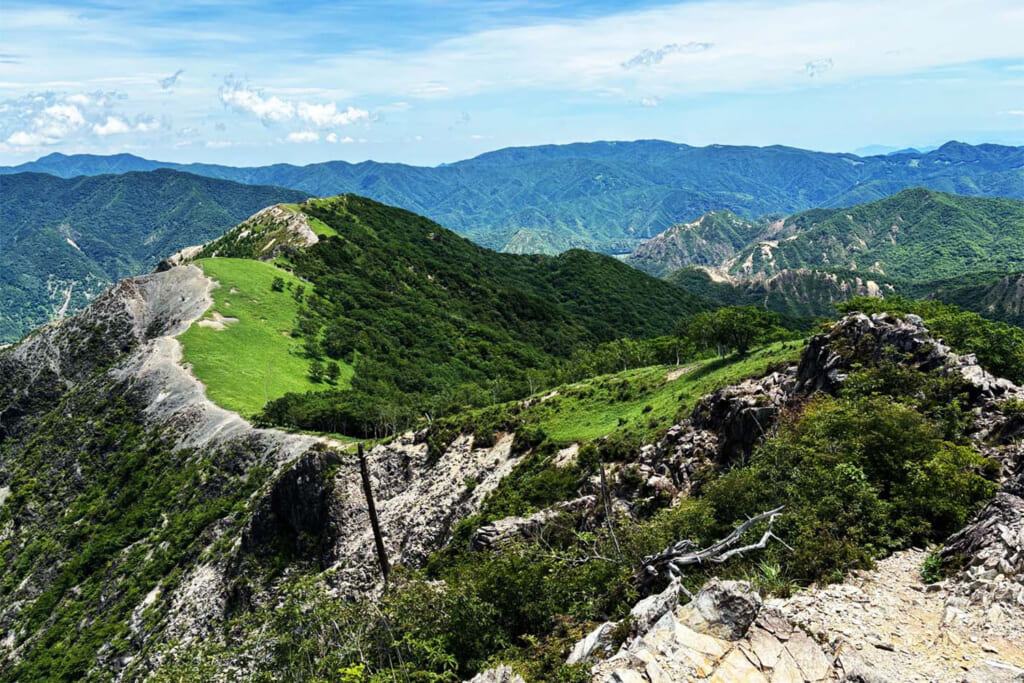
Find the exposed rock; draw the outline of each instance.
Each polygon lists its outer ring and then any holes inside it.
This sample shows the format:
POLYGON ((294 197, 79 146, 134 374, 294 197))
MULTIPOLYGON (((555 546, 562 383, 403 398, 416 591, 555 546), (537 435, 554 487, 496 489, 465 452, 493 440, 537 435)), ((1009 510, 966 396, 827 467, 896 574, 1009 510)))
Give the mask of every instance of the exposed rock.
POLYGON ((526 540, 536 537, 548 523, 565 514, 573 514, 586 513, 594 510, 597 498, 591 494, 541 510, 527 517, 512 516, 497 520, 478 529, 471 535, 469 546, 471 551, 494 550, 518 540, 526 540))
POLYGON ((680 621, 695 631, 730 640, 736 640, 744 636, 756 617, 761 607, 761 597, 749 582, 735 581, 723 581, 714 579, 709 582, 696 594, 691 602, 677 610, 677 616, 680 621))
POLYGON ((649 683, 665 681, 710 681, 723 683, 737 681, 832 681, 833 670, 831 660, 809 636, 773 610, 761 611, 761 600, 746 583, 712 581, 699 592, 691 603, 666 612, 659 620, 626 644, 612 657, 595 665, 591 675, 594 682, 637 680, 649 683))
POLYGON ((616 622, 606 622, 599 625, 581 640, 576 643, 566 661, 566 665, 573 665, 602 659, 608 656, 617 645, 615 635, 620 625, 616 622))
POLYGON ((1018 620, 1024 619, 1024 499, 1007 492, 1001 492, 979 512, 969 525, 949 538, 943 550, 942 556, 947 565, 959 569, 951 586, 952 595, 948 603, 952 614, 963 611, 968 605, 985 609, 987 618, 994 621, 1003 619, 1018 620))
MULTIPOLYGON (((204 527, 191 563, 180 565, 181 578, 163 590, 137 596, 138 605, 131 605, 131 648, 146 655, 98 660, 96 672, 133 678, 152 668, 162 642, 186 643, 211 636, 236 598, 262 600, 265 596, 239 594, 239 584, 261 586, 265 577, 241 580, 240 572, 261 572, 260 564, 243 560, 269 552, 278 541, 291 548, 296 564, 332 564, 341 595, 372 590, 380 579, 355 455, 337 452, 344 446, 323 438, 254 427, 239 415, 216 406, 206 398, 204 387, 183 365, 181 346, 176 338, 209 309, 213 282, 192 264, 120 282, 75 316, 39 329, 18 345, 0 352, 0 439, 11 459, 29 442, 35 420, 59 408, 70 414, 75 410, 68 397, 87 406, 117 396, 125 413, 118 417, 160 435, 160 448, 180 455, 183 467, 217 462, 215 487, 243 486, 254 472, 265 482, 247 501, 246 507, 204 527), (143 619, 138 607, 144 598, 160 619, 143 619)), ((454 522, 475 511, 481 500, 519 460, 512 452, 513 434, 502 435, 493 447, 474 449, 472 436, 457 439, 438 460, 429 459, 423 435, 407 434, 367 453, 388 555, 395 564, 416 565, 448 539, 454 522)), ((24 610, 59 577, 59 560, 34 564, 0 606, 0 630, 12 636, 0 642, 0 670, 17 656, 17 648, 32 647, 34 634, 13 634, 9 628, 24 610)), ((83 485, 82 467, 72 452, 46 461, 55 478, 66 483, 65 490, 48 492, 43 503, 53 509, 65 509, 83 485)), ((24 535, 47 517, 21 515, 1 533, 24 535)), ((160 550, 143 537, 130 550, 156 555, 160 550)), ((119 585, 111 581, 100 600, 118 598, 119 585)), ((84 419, 71 426, 88 434, 94 427, 84 419)), ((4 473, 8 460, 0 461, 0 484, 8 486, 4 473)), ((28 540, 14 538, 14 549, 28 540)))
POLYGON ((525 683, 524 679, 513 671, 508 665, 502 665, 501 666, 481 672, 466 683, 525 683))
POLYGON ((645 633, 667 613, 675 610, 679 603, 680 584, 674 580, 663 592, 648 596, 636 603, 630 611, 630 626, 634 633, 645 633))
POLYGON ((771 599, 761 605, 752 624, 735 640, 716 635, 706 620, 692 620, 695 604, 709 599, 718 614, 730 601, 719 587, 708 584, 691 603, 667 612, 645 631, 639 630, 612 656, 592 667, 593 682, 636 680, 651 683, 666 681, 844 681, 863 683, 919 681, 1016 681, 1024 664, 1024 627, 1009 621, 997 626, 986 621, 988 612, 979 606, 966 606, 966 620, 945 621, 949 587, 943 583, 936 591, 926 591, 918 573, 925 551, 906 551, 881 561, 875 571, 852 573, 845 583, 810 588, 786 599, 771 599))

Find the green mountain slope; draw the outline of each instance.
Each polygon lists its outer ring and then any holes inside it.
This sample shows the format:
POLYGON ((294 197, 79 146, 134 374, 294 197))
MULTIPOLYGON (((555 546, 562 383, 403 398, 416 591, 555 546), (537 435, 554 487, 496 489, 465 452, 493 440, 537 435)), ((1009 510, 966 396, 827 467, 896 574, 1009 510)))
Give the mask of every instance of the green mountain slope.
POLYGON ((1024 201, 959 196, 913 188, 879 201, 838 210, 815 210, 789 217, 771 239, 752 244, 724 265, 730 273, 746 277, 762 277, 793 268, 842 268, 922 282, 993 268, 1011 271, 1024 269, 1024 201))
POLYGON ((302 201, 306 194, 280 188, 252 186, 167 170, 66 180, 38 173, 0 175, 0 343, 17 339, 37 325, 78 309, 115 281, 151 269, 159 260, 188 245, 206 242, 266 205, 281 201, 302 201))
POLYGON ((627 262, 639 269, 657 276, 664 276, 677 269, 692 266, 717 267, 763 234, 767 226, 763 221, 757 222, 743 219, 727 211, 710 212, 694 222, 674 226, 638 246, 629 256, 627 262))
MULTIPOLYGON (((350 387, 290 397, 268 416, 273 421, 325 431, 352 431, 351 418, 373 422, 367 404, 387 406, 402 423, 426 410, 443 412, 453 405, 478 404, 527 394, 530 384, 550 375, 576 351, 624 337, 643 338, 669 333, 679 318, 704 308, 706 303, 681 288, 642 273, 610 257, 576 249, 556 257, 501 254, 484 249, 425 218, 357 196, 345 195, 331 199, 311 200, 275 215, 275 220, 247 222, 205 247, 199 257, 218 256, 207 263, 216 267, 223 258, 269 258, 304 281, 303 292, 294 292, 300 306, 291 339, 275 332, 279 344, 295 346, 307 360, 355 367, 350 387), (294 225, 290 235, 304 234, 303 222, 318 226, 322 236, 309 246, 291 245, 276 254, 274 246, 291 240, 282 236, 285 224, 294 225)), ((233 356, 240 372, 254 362, 247 354, 233 356)), ((226 382, 238 374, 229 370, 223 376, 226 382)))
POLYGON ((607 253, 624 253, 675 224, 694 221, 710 211, 728 210, 749 219, 772 213, 790 214, 812 208, 843 206, 872 201, 916 185, 969 195, 1024 198, 1024 148, 951 142, 927 153, 912 152, 873 157, 815 152, 787 147, 691 146, 655 140, 600 142, 503 149, 474 158, 434 168, 372 162, 353 164, 336 161, 300 167, 283 164, 245 168, 205 164, 171 164, 122 155, 101 157, 51 155, 29 164, 0 171, 36 170, 64 176, 132 169, 147 170, 157 165, 240 182, 290 187, 320 196, 351 192, 422 214, 489 248, 555 252, 578 246, 607 253))

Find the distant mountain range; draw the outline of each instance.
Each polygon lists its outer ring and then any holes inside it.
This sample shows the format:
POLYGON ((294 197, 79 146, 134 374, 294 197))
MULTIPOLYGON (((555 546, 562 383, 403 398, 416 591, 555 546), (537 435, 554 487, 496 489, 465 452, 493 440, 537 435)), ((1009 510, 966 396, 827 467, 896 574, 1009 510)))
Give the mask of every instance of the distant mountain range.
POLYGON ((769 214, 790 214, 818 207, 840 207, 878 200, 912 186, 965 195, 1024 198, 1024 148, 950 142, 929 152, 910 150, 875 156, 815 152, 787 147, 692 146, 655 140, 628 142, 601 142, 503 149, 463 161, 432 168, 369 161, 355 164, 338 161, 301 166, 282 164, 245 168, 208 164, 179 164, 154 161, 127 154, 106 156, 52 154, 27 164, 0 169, 0 173, 32 171, 67 177, 171 168, 200 175, 245 183, 288 187, 319 196, 354 193, 422 214, 485 246, 505 251, 554 253, 578 246, 606 253, 624 253, 675 224, 694 221, 711 211, 727 210, 749 220, 769 214))
POLYGON ((726 212, 713 212, 694 222, 676 225, 641 245, 626 260, 636 267, 667 279, 720 303, 759 303, 789 315, 830 315, 832 303, 857 295, 901 294, 916 298, 937 298, 1013 323, 1024 324, 1024 278, 1017 273, 1024 271, 1024 201, 960 196, 917 188, 881 200, 842 209, 815 209, 788 217, 750 221, 726 212))
POLYGON ((308 195, 298 191, 212 179, 165 169, 152 172, 65 179, 41 173, 23 173, 0 176, 0 343, 13 341, 44 322, 75 312, 116 281, 152 269, 158 261, 185 246, 206 242, 270 203, 303 201, 308 195))

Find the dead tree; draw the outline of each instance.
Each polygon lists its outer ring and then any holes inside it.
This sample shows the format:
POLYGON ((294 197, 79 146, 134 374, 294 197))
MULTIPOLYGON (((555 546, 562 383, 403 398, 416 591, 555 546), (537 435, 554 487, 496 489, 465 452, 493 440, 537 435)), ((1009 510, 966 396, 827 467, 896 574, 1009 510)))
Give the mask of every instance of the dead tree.
POLYGON ((723 539, 703 549, 699 549, 692 540, 683 540, 658 553, 645 558, 639 572, 639 577, 643 583, 650 583, 660 576, 672 580, 681 576, 685 567, 707 563, 722 563, 735 556, 751 551, 765 548, 769 540, 773 538, 788 548, 784 542, 772 533, 771 526, 774 519, 783 511, 784 505, 749 519, 723 539), (756 524, 764 520, 768 520, 768 527, 758 542, 734 548, 745 532, 756 524))
POLYGON ((390 570, 389 564, 373 496, 371 482, 363 444, 359 442, 357 448, 361 477, 378 558, 384 582, 387 583, 390 570))

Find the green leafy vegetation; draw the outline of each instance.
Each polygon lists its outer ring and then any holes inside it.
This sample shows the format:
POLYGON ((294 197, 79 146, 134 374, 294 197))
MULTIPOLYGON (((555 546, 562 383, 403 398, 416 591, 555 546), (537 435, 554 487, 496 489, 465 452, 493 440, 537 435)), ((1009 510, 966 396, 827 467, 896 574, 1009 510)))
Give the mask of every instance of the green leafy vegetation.
POLYGON ((328 384, 325 367, 315 378, 295 328, 300 305, 296 295, 304 284, 293 275, 269 263, 243 259, 216 258, 196 262, 218 285, 212 292, 214 304, 204 316, 179 337, 184 348, 184 360, 191 365, 192 371, 206 386, 208 397, 223 407, 248 415, 254 415, 268 402, 291 392, 316 391, 332 385, 343 386, 351 379, 352 367, 344 362, 332 361, 333 381, 328 384))
MULTIPOLYGON (((240 453, 173 451, 166 446, 166 435, 142 427, 137 411, 116 395, 98 400, 89 392, 80 397, 71 395, 55 409, 36 416, 32 439, 0 441, 6 481, 13 493, 0 509, 0 523, 11 531, 0 546, 0 601, 14 609, 7 613, 16 625, 6 632, 23 651, 17 663, 6 663, 0 674, 5 680, 46 681, 81 681, 96 665, 100 652, 112 659, 136 650, 130 626, 132 614, 147 594, 174 589, 184 566, 198 557, 211 538, 204 536, 214 522, 237 528, 236 513, 271 471, 250 461, 244 478, 233 477, 246 457, 240 453), (38 515, 47 520, 45 525, 29 524, 38 515)), ((156 618, 155 613, 142 612, 144 620, 156 618)))
POLYGON ((74 313, 118 279, 143 273, 179 249, 208 241, 270 203, 303 200, 304 193, 272 187, 252 186, 165 170, 148 173, 130 173, 118 176, 82 177, 66 180, 39 173, 0 176, 0 343, 16 340, 37 326, 61 315, 74 313))
MULTIPOLYGON (((303 213, 333 229, 337 235, 288 256, 288 265, 308 284, 298 321, 310 358, 354 366, 350 388, 334 388, 310 394, 292 393, 267 405, 263 420, 291 427, 366 436, 390 434, 427 414, 434 416, 529 395, 538 387, 560 383, 559 368, 582 353, 623 338, 641 339, 669 332, 679 318, 703 309, 704 303, 686 291, 636 271, 609 257, 575 250, 556 257, 501 255, 479 247, 422 217, 352 195, 301 204, 303 213)), ((223 240, 230 245, 235 237, 230 233, 223 240)))
POLYGON ((337 161, 298 167, 282 164, 248 169, 209 164, 172 164, 123 155, 104 157, 51 155, 15 170, 31 170, 67 176, 169 167, 201 175, 247 183, 290 187, 321 197, 351 192, 422 214, 487 247, 551 252, 583 247, 607 253, 628 253, 642 241, 676 224, 694 221, 710 211, 728 210, 750 220, 768 214, 789 214, 817 207, 840 207, 873 201, 914 186, 972 195, 1024 198, 1024 152, 1022 148, 950 142, 931 152, 862 158, 849 154, 831 154, 778 146, 760 148, 723 145, 697 147, 656 140, 600 142, 503 149, 435 168, 372 162, 353 164, 337 161))
POLYGON ((773 242, 752 244, 736 257, 730 271, 738 275, 771 275, 787 269, 810 268, 841 268, 917 282, 927 282, 984 270, 1021 271, 1024 267, 1024 203, 1016 200, 960 196, 922 189, 910 189, 874 202, 835 210, 816 209, 789 217, 776 232, 773 242))

